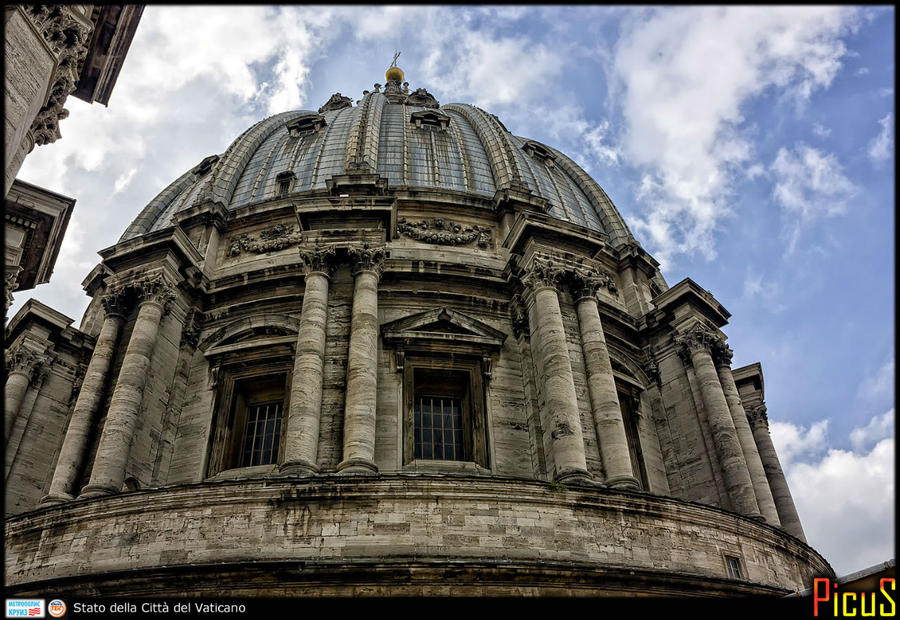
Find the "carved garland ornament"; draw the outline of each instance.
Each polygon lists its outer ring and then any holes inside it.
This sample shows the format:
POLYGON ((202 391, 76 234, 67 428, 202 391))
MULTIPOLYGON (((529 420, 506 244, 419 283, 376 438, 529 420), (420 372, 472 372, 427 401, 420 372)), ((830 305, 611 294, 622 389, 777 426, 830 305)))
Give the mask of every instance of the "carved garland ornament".
POLYGON ((257 254, 280 250, 303 242, 303 234, 295 230, 293 226, 288 224, 277 224, 260 232, 257 238, 249 234, 236 235, 232 240, 229 249, 229 256, 238 256, 243 251, 253 252, 257 254))
POLYGON ((491 238, 491 227, 458 224, 442 218, 434 218, 417 222, 411 222, 402 217, 398 222, 397 227, 398 232, 410 238, 427 243, 442 245, 467 245, 475 243, 482 248, 489 247, 491 238))

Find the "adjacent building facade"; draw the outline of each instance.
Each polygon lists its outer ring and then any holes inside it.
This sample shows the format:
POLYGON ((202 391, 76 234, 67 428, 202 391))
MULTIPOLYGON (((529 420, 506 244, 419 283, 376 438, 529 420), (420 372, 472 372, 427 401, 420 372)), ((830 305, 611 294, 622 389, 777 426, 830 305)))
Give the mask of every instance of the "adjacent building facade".
POLYGON ((106 106, 143 10, 143 5, 5 5, 5 79, 4 100, 5 130, 5 179, 4 183, 6 256, 5 271, 5 309, 12 304, 12 291, 30 289, 49 280, 75 200, 15 178, 26 156, 35 146, 52 143, 61 137, 59 121, 69 116, 64 106, 68 96, 73 95, 89 103, 96 101, 106 106))
POLYGON ((730 315, 720 302, 689 278, 670 287, 599 185, 566 155, 546 145, 510 134, 497 117, 471 105, 441 104, 424 89, 411 90, 395 66, 355 104, 338 92, 318 110, 280 113, 250 127, 222 154, 205 157, 148 204, 83 283, 91 302, 77 330, 70 319, 34 301, 21 309, 8 327, 6 580, 12 591, 205 595, 506 594, 707 595, 782 594, 808 587, 814 575, 834 576, 828 563, 807 544, 768 432, 761 367, 733 368, 723 329, 730 315))

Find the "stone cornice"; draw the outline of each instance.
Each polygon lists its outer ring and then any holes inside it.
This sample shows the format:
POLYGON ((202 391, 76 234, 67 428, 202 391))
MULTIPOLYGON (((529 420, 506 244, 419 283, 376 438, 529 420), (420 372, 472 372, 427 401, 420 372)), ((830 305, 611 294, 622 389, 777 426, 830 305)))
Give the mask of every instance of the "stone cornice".
POLYGON ((704 320, 719 328, 726 324, 731 315, 712 295, 709 291, 703 289, 690 278, 686 278, 652 300, 652 304, 657 308, 645 314, 645 322, 647 327, 652 329, 662 327, 678 327, 671 323, 681 323, 691 318, 695 320, 704 320))

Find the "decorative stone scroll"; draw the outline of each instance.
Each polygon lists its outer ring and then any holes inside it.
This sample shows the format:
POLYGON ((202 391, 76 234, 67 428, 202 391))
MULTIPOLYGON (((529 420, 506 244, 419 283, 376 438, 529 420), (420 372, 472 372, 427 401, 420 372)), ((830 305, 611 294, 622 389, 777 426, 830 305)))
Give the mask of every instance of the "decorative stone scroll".
POLYGON ((478 247, 485 248, 489 247, 491 243, 491 228, 484 226, 458 224, 442 218, 434 218, 417 222, 411 222, 402 217, 398 222, 397 227, 398 232, 410 238, 427 243, 442 245, 458 245, 463 246, 475 243, 478 247))
POLYGON ((352 107, 352 101, 350 97, 346 97, 338 92, 331 96, 327 102, 317 110, 319 114, 323 114, 324 112, 343 109, 348 107, 352 107))
POLYGON ((407 96, 404 103, 411 106, 419 106, 429 108, 439 108, 439 103, 425 88, 418 88, 407 96))
POLYGON ((303 234, 299 231, 295 230, 293 226, 288 224, 277 224, 260 232, 258 238, 249 234, 241 234, 234 237, 231 242, 228 252, 229 256, 239 256, 243 250, 259 254, 283 249, 303 242, 303 234))
POLYGON ((320 272, 329 276, 333 275, 336 264, 335 258, 336 254, 334 246, 326 246, 316 245, 311 248, 300 250, 300 256, 307 275, 314 272, 320 272))
POLYGON ((514 336, 517 338, 523 333, 529 336, 530 332, 529 320, 526 308, 521 296, 517 294, 512 297, 509 308, 513 329, 514 336))
POLYGON ((26 12, 58 58, 58 64, 48 101, 40 110, 31 127, 35 144, 42 145, 54 142, 61 137, 59 122, 70 114, 63 106, 68 95, 76 89, 79 68, 87 54, 87 43, 93 29, 91 23, 84 23, 75 16, 74 8, 66 5, 38 5, 26 7, 26 12))

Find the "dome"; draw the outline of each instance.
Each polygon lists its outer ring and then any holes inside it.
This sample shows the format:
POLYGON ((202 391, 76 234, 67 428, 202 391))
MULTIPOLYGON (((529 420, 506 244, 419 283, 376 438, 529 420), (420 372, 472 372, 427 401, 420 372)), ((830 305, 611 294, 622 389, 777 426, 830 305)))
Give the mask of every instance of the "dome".
POLYGON ((366 91, 356 106, 338 92, 317 112, 302 110, 281 113, 260 121, 242 134, 222 154, 209 157, 177 179, 152 200, 122 236, 122 241, 172 225, 175 214, 208 197, 232 210, 279 197, 283 178, 290 178, 292 195, 325 190, 328 179, 352 169, 374 172, 387 180, 390 189, 425 189, 465 193, 491 200, 499 189, 512 186, 524 188, 546 203, 548 215, 607 235, 613 246, 634 240, 607 194, 591 177, 565 154, 538 142, 511 134, 497 117, 473 105, 454 103, 441 106, 424 88, 411 92, 390 81, 383 92, 378 84, 373 92, 366 91))

